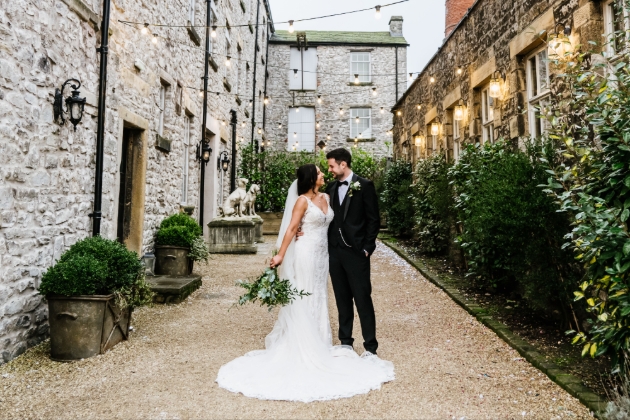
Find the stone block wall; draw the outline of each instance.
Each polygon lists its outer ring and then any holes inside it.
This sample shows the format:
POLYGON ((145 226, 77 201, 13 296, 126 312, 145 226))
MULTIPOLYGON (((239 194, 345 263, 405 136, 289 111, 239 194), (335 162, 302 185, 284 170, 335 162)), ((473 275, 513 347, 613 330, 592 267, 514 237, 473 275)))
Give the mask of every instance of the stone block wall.
MULTIPOLYGON (((89 216, 93 206, 99 57, 101 0, 20 0, 3 3, 0 13, 0 204, 0 364, 15 357, 47 336, 47 305, 37 291, 42 274, 74 242, 91 234, 92 222, 89 216), (81 96, 88 98, 83 118, 75 132, 71 124, 59 125, 53 118, 53 92, 68 78, 77 78, 82 81, 81 96)), ((204 62, 204 28, 195 28, 202 42, 199 47, 186 28, 149 27, 159 37, 156 44, 136 26, 124 24, 118 20, 178 25, 187 24, 189 1, 168 2, 164 0, 149 3, 138 0, 112 0, 111 11, 104 157, 102 236, 115 239, 117 231, 119 176, 123 127, 132 127, 141 131, 146 151, 141 169, 146 184, 134 186, 144 191, 144 202, 134 204, 141 207, 139 254, 152 250, 154 232, 164 217, 180 210, 182 197, 185 123, 190 120, 188 205, 195 205, 195 218, 199 210, 200 165, 195 159, 195 147, 201 139, 202 111, 201 90, 204 62), (156 147, 161 83, 167 85, 163 135, 171 141, 171 151, 166 152, 156 147)), ((230 25, 231 29, 219 28, 212 49, 217 71, 210 69, 207 131, 213 152, 207 167, 205 207, 213 212, 229 187, 229 172, 225 174, 222 192, 216 160, 221 149, 230 151, 231 130, 221 122, 229 120, 229 110, 236 109, 238 117, 237 136, 250 139, 251 123, 246 115, 252 94, 253 70, 245 71, 247 64, 253 69, 255 36, 248 23, 255 25, 258 0, 226 0, 212 6, 217 26, 230 25), (228 70, 224 64, 226 54, 238 61, 240 48, 239 76, 234 65, 228 70), (240 105, 234 91, 229 92, 224 80, 234 87, 238 76, 240 105), (231 41, 230 52, 226 51, 228 35, 231 41)), ((259 48, 264 54, 269 28, 268 3, 260 0, 259 48)), ((196 1, 195 25, 205 26, 205 1, 196 1)), ((261 64, 259 51, 256 78, 258 87, 264 86, 265 65, 261 64)))
MULTIPOLYGON (((584 0, 563 0, 550 3, 539 0, 524 0, 508 3, 497 0, 480 0, 475 3, 466 16, 446 40, 394 108, 394 157, 414 161, 431 153, 430 146, 429 123, 436 120, 441 124, 437 142, 439 150, 453 151, 453 108, 461 99, 465 106, 465 116, 460 125, 462 144, 480 142, 482 137, 481 110, 481 87, 488 83, 495 69, 502 74, 501 97, 495 101, 493 130, 495 139, 503 138, 515 141, 530 136, 527 93, 526 60, 528 54, 545 45, 547 33, 553 31, 556 24, 569 24, 572 28, 570 39, 573 45, 581 44, 597 53, 600 47, 587 44, 590 39, 601 44, 603 31, 601 3, 584 0), (425 135, 427 140, 422 148, 415 148, 414 134, 425 135)), ((555 71, 550 64, 550 72, 555 71)))
MULTIPOLYGON (((335 45, 315 45, 308 48, 317 48, 317 91, 289 91, 290 65, 290 44, 274 44, 273 39, 269 46, 269 61, 282 68, 271 73, 268 82, 268 94, 271 102, 267 108, 265 127, 265 136, 273 150, 285 150, 292 145, 292 137, 288 130, 288 114, 293 106, 315 107, 315 120, 321 124, 316 131, 315 145, 322 141, 326 142, 326 150, 342 147, 351 148, 356 144, 350 137, 350 107, 371 107, 372 123, 372 139, 359 139, 358 147, 374 153, 379 156, 390 156, 392 136, 387 133, 392 128, 389 112, 396 101, 396 55, 394 47, 335 45), (372 64, 372 83, 357 85, 353 84, 354 76, 350 74, 350 51, 370 51, 372 64), (317 101, 317 94, 321 95, 322 104, 317 101), (372 95, 372 88, 376 88, 377 96, 372 95), (344 115, 340 114, 339 109, 344 108, 344 115)), ((407 83, 406 75, 407 67, 406 47, 401 45, 398 49, 398 94, 402 95, 407 83)), ((320 149, 316 145, 316 153, 320 149)))

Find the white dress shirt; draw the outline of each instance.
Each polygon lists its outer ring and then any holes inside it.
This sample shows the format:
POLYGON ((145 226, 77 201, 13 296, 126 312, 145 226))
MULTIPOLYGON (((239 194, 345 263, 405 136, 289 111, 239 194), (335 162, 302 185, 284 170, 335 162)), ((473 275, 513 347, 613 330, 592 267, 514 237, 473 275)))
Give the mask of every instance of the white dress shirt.
MULTIPOLYGON (((349 188, 349 185, 340 185, 338 187, 339 202, 340 206, 342 204, 345 197, 349 188)), ((344 179, 339 182, 348 181, 348 184, 352 181, 353 172, 351 171, 349 175, 344 179)))

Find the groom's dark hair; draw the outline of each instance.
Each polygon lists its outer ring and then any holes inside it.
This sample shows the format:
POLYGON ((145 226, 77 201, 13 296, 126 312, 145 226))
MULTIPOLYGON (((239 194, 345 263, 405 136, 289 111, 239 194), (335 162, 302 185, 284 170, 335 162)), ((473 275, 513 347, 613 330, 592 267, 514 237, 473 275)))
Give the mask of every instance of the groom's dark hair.
POLYGON ((327 153, 326 156, 327 159, 335 159, 338 165, 342 162, 346 162, 348 168, 351 168, 351 164, 352 156, 350 152, 346 149, 342 148, 337 148, 327 153))

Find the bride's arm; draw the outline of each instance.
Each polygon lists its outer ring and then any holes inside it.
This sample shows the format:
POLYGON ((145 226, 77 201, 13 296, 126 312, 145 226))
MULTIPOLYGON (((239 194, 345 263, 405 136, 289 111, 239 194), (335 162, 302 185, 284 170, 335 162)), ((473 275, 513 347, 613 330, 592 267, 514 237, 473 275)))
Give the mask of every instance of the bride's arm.
POLYGON ((282 264, 282 262, 287 249, 297 232, 301 221, 308 207, 306 199, 302 200, 298 199, 293 209, 291 221, 286 231, 278 254, 272 258, 270 265, 273 268, 282 264))

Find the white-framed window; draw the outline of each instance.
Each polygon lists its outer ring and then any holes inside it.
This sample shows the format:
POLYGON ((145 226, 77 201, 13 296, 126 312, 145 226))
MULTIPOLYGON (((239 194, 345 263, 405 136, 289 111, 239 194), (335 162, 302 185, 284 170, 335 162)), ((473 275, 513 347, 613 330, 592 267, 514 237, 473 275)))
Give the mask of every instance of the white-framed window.
POLYGON ((159 136, 163 136, 165 116, 166 106, 166 97, 167 93, 168 85, 163 82, 161 82, 160 86, 158 104, 159 111, 157 132, 158 131, 159 136))
POLYGON ((290 69, 288 70, 289 84, 289 90, 317 90, 317 50, 314 46, 307 49, 303 48, 291 47, 290 52, 290 69))
POLYGON ((309 107, 291 107, 288 111, 288 132, 287 151, 315 151, 315 108, 309 107))
POLYGON ((363 83, 370 82, 371 80, 371 57, 369 52, 350 52, 351 72, 351 78, 354 82, 354 75, 357 74, 359 75, 359 81, 363 83))
POLYGON ((362 138, 364 139, 371 138, 372 135, 371 130, 371 108, 350 108, 350 138, 362 138))
POLYGON ((196 7, 195 0, 189 0, 189 21, 194 27, 195 23, 195 14, 196 10, 195 9, 196 7))
POLYGON ((487 86, 482 89, 481 94, 481 98, 482 102, 481 106, 482 122, 482 143, 490 142, 491 144, 494 140, 494 99, 489 94, 489 86, 487 86))
POLYGON ((231 56, 231 42, 229 38, 230 37, 226 37, 225 52, 225 56, 226 56, 223 63, 221 63, 224 68, 224 75, 228 81, 229 83, 230 81, 229 75, 231 74, 231 68, 234 64, 234 57, 231 56), (226 64, 225 66, 225 61, 227 58, 227 56, 230 56, 230 66, 229 68, 226 64))
POLYGON ((183 205, 187 205, 188 194, 189 172, 189 163, 190 145, 190 141, 192 137, 191 132, 193 126, 192 121, 192 116, 186 115, 185 120, 183 147, 182 179, 182 187, 181 202, 183 205))
POLYGON ((461 134, 461 129, 460 124, 461 126, 462 121, 454 120, 453 118, 453 149, 452 153, 453 153, 452 157, 455 162, 459 161, 460 150, 461 134))
POLYGON ((547 49, 543 48, 535 52, 527 58, 527 83, 528 105, 530 136, 537 138, 541 136, 546 130, 547 124, 545 120, 540 118, 540 110, 545 107, 550 93, 549 80, 549 72, 547 54, 547 49))
POLYGON ((625 0, 608 0, 604 5, 604 31, 606 47, 610 55, 615 55, 621 53, 628 47, 628 32, 630 29, 630 20, 625 6, 625 0))

